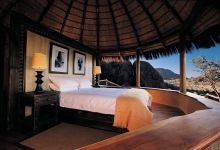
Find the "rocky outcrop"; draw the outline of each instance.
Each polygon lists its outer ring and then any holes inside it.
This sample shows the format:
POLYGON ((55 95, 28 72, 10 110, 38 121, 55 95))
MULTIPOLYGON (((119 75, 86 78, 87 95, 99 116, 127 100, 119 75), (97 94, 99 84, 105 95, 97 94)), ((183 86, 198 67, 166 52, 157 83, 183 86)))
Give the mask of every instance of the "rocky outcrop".
POLYGON ((163 78, 164 80, 168 80, 179 79, 180 77, 180 75, 175 73, 172 71, 168 69, 160 68, 156 68, 156 69, 160 74, 163 78))
MULTIPOLYGON (((133 64, 130 62, 115 62, 107 63, 103 62, 101 63, 102 73, 100 77, 102 79, 107 79, 120 85, 125 86, 135 86, 135 82, 136 76, 135 72, 136 68, 136 62, 133 63, 133 64)), ((164 83, 163 79, 159 73, 147 62, 141 61, 141 86, 144 87, 151 87, 162 88, 164 87, 164 83)))
POLYGON ((130 63, 132 62, 113 62, 109 63, 101 62, 102 75, 101 73, 100 78, 101 79, 107 79, 122 86, 134 86, 135 84, 135 77, 132 64, 130 63))
MULTIPOLYGON (((143 61, 141 61, 140 64, 140 71, 141 71, 140 75, 141 83, 140 83, 142 87, 149 87, 160 88, 164 88, 164 82, 162 77, 157 71, 150 63, 143 61)), ((134 70, 136 70, 136 62, 134 62, 133 65, 134 70)))

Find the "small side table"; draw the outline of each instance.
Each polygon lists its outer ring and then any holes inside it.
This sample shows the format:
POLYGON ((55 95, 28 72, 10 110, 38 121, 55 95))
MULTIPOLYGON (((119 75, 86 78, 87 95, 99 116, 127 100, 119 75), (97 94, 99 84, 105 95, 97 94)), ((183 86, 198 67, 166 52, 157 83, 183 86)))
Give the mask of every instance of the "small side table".
POLYGON ((43 91, 45 92, 38 94, 33 93, 35 92, 28 92, 22 93, 19 95, 20 107, 21 107, 20 112, 20 120, 24 123, 26 122, 25 107, 29 106, 30 107, 31 107, 31 117, 33 132, 38 132, 40 126, 42 126, 46 124, 51 123, 53 122, 57 124, 58 120, 58 116, 59 96, 59 92, 51 91, 43 91))

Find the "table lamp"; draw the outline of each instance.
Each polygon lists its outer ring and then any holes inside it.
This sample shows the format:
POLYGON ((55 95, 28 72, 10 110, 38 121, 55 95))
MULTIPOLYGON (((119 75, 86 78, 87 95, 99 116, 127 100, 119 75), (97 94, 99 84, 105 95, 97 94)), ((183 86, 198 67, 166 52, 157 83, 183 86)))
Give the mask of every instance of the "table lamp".
POLYGON ((95 87, 99 87, 99 82, 98 75, 101 74, 101 67, 99 66, 94 66, 93 71, 93 72, 95 76, 95 87))
POLYGON ((43 70, 45 70, 47 68, 46 55, 41 53, 34 53, 32 57, 32 69, 35 69, 37 74, 36 75, 35 77, 38 79, 34 82, 38 85, 36 85, 35 93, 42 93, 43 91, 42 85, 43 81, 42 79, 43 75, 42 74, 43 70))

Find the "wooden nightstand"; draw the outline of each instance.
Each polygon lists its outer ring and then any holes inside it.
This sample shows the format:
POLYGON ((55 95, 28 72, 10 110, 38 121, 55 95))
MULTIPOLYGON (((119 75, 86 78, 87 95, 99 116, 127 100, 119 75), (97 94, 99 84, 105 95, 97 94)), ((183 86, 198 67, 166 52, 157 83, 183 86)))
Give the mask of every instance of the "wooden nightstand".
POLYGON ((51 123, 57 123, 58 121, 58 116, 59 96, 59 92, 51 91, 43 91, 45 92, 38 94, 33 93, 35 92, 31 92, 21 93, 19 96, 20 109, 19 110, 20 122, 24 123, 25 125, 29 123, 26 122, 32 122, 30 123, 34 132, 37 132, 41 126, 51 123), (29 116, 28 114, 29 111, 29 116))

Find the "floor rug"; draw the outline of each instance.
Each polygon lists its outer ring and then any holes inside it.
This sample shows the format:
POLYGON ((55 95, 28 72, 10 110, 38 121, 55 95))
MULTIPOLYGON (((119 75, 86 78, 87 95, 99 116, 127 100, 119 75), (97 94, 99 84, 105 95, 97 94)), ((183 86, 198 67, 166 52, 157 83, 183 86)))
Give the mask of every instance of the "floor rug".
POLYGON ((97 129, 80 126, 72 124, 62 123, 58 125, 40 133, 21 142, 19 143, 21 144, 28 147, 38 150, 71 150, 85 146, 114 136, 118 134, 113 132, 105 131, 97 129))

